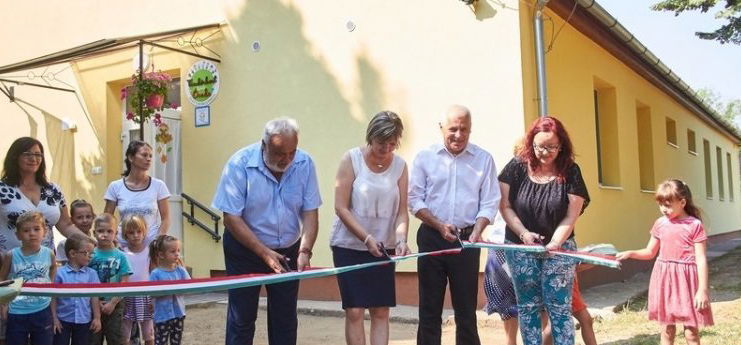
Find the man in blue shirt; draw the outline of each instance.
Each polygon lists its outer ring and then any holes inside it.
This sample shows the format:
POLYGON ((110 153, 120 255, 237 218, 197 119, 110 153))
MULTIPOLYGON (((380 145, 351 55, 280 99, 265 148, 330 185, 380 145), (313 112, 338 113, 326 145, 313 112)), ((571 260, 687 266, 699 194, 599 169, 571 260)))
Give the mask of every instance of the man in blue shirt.
MULTIPOLYGON (((279 118, 267 122, 262 140, 236 152, 225 165, 212 205, 223 212, 226 229, 223 242, 226 270, 228 275, 256 273, 282 273, 288 268, 302 271, 309 263, 318 228, 318 209, 321 203, 314 163, 307 153, 298 149, 298 126, 295 120, 287 118, 279 118)), ((298 280, 266 286, 268 302, 268 336, 270 344, 296 344, 298 280)), ((226 345, 253 344, 260 286, 229 290, 226 341, 226 345)))

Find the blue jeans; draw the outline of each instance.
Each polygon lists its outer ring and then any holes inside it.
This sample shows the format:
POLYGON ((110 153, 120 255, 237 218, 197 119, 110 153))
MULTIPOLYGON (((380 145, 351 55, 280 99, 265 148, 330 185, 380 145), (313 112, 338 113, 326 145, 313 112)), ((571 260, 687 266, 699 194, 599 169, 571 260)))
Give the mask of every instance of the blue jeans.
MULTIPOLYGON (((517 306, 520 330, 524 345, 542 345, 542 331, 540 315, 541 310, 545 307, 551 322, 554 345, 574 345, 574 328, 571 311, 572 291, 576 263, 574 259, 562 256, 550 256, 546 254, 517 251, 506 251, 506 257, 511 269, 517 300, 517 306)), ((562 245, 562 249, 575 251, 576 245, 573 239, 569 239, 562 245)))
POLYGON ((90 341, 89 339, 91 332, 90 327, 91 323, 78 324, 62 321, 60 320, 62 327, 62 331, 58 334, 54 334, 54 345, 70 345, 70 340, 72 345, 89 345, 90 341))
POLYGON ((52 345, 53 337, 53 324, 50 307, 48 307, 40 311, 28 314, 8 314, 6 337, 6 345, 25 345, 29 343, 30 338, 30 344, 39 345, 52 345))

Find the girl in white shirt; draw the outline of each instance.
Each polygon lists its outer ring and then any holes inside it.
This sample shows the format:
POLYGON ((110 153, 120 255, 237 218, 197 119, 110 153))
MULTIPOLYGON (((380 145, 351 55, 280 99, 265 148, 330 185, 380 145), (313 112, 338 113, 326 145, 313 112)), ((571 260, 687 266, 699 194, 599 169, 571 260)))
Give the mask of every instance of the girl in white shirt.
MULTIPOLYGON (((151 267, 149 253, 149 246, 145 244, 145 238, 147 229, 147 225, 142 216, 133 215, 124 219, 121 225, 123 236, 127 244, 124 251, 132 269, 133 274, 129 276, 129 282, 148 281, 151 267)), ((125 308, 122 325, 122 332, 124 340, 124 344, 128 345, 131 337, 132 326, 138 323, 141 328, 141 333, 146 345, 154 345, 154 339, 153 310, 152 298, 148 296, 137 296, 133 297, 124 297, 125 308)))

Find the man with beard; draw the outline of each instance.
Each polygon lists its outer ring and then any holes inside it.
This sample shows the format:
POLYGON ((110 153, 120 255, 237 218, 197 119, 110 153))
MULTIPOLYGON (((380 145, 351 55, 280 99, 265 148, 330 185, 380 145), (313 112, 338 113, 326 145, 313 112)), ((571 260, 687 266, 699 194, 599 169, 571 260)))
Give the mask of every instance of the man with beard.
MULTIPOLYGON (((223 171, 212 205, 223 212, 225 229, 223 244, 226 270, 228 275, 256 273, 279 273, 290 270, 302 271, 309 263, 318 228, 318 209, 321 204, 314 163, 307 153, 298 149, 298 126, 295 120, 288 118, 278 118, 267 122, 262 140, 238 151, 229 159, 223 171)), ((266 285, 268 304, 268 338, 270 344, 296 344, 297 334, 297 297, 299 285, 297 280, 282 283, 266 285)), ((226 336, 226 345, 253 344, 260 286, 229 290, 226 336)))

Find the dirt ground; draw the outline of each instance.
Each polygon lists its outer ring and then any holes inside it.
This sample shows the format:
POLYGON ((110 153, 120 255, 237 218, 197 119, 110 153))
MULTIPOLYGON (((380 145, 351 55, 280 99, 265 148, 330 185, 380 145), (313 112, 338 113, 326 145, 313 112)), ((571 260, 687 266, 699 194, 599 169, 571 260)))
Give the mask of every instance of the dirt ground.
MULTIPOLYGON (((226 305, 218 304, 203 308, 189 308, 186 319, 183 344, 187 345, 216 344, 223 344, 226 318, 226 305)), ((344 344, 344 319, 335 317, 324 317, 305 315, 299 315, 298 344, 305 345, 319 345, 344 344)), ((409 345, 416 344, 416 324, 390 323, 390 345, 409 345)), ((267 344, 266 311, 260 310, 256 327, 255 344, 267 344)), ((503 344, 503 338, 498 330, 492 328, 484 329, 479 328, 482 344, 503 344)), ((455 344, 455 326, 443 326, 443 344, 455 344)), ((369 321, 366 320, 366 335, 370 326, 369 321)))
MULTIPOLYGON (((741 335, 741 271, 737 267, 741 259, 741 247, 710 263, 710 280, 712 305, 716 326, 703 331, 703 344, 740 344, 738 340, 741 335)), ((631 310, 595 324, 596 335, 599 343, 612 345, 651 344, 658 344, 659 325, 648 321, 645 310, 631 310)), ((189 308, 185 324, 184 344, 223 344, 226 318, 226 304, 212 304, 205 307, 189 308)), ((299 315, 299 345, 317 345, 344 344, 344 319, 335 317, 326 317, 299 315)), ((416 324, 391 323, 390 345, 407 345, 416 344, 416 324)), ((500 323, 478 327, 482 344, 504 344, 500 323)), ((267 344, 265 311, 260 311, 256 328, 255 344, 267 344)), ((444 325, 442 344, 455 344, 455 325, 444 325)), ((577 344, 581 344, 580 334, 577 330, 577 344)), ((676 344, 685 344, 680 335, 676 344)), ((366 335, 370 325, 366 320, 366 335)))

